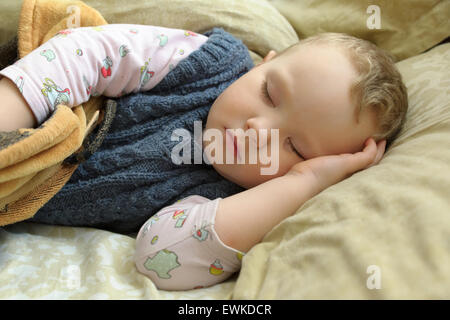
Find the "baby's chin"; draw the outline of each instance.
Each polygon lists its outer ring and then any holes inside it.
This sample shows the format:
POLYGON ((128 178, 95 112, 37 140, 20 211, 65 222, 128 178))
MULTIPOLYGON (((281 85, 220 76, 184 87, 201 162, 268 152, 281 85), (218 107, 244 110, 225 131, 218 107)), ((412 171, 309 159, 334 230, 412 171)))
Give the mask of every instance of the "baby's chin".
POLYGON ((229 174, 228 172, 232 171, 230 169, 226 170, 230 165, 225 164, 221 164, 213 163, 212 165, 217 173, 227 180, 228 180, 236 184, 240 185, 240 181, 236 180, 234 176, 229 174))

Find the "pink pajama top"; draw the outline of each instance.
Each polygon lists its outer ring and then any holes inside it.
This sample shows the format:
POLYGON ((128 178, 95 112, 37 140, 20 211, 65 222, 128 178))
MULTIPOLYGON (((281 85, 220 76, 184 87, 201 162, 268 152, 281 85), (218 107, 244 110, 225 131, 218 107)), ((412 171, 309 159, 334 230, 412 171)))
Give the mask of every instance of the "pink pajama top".
MULTIPOLYGON (((128 24, 111 24, 95 27, 86 27, 63 30, 23 58, 0 71, 0 77, 5 76, 15 83, 30 107, 40 126, 52 113, 58 104, 73 106, 79 105, 96 96, 118 97, 128 94, 152 89, 181 61, 207 41, 206 36, 189 31, 144 25, 128 24)), ((162 209, 143 225, 136 239, 135 263, 138 271, 147 276, 159 289, 174 290, 184 290, 213 285, 223 281, 240 268, 243 253, 224 244, 215 232, 214 223, 218 205, 220 198, 213 200, 194 195, 178 201, 174 204, 162 209)))
POLYGON ((91 96, 119 97, 133 92, 146 91, 156 86, 173 67, 208 40, 206 36, 189 31, 144 25, 128 24, 110 24, 96 27, 85 27, 63 30, 26 56, 0 71, 0 75, 7 77, 16 84, 31 108, 39 124, 45 121, 58 104, 76 106, 89 100, 91 96))

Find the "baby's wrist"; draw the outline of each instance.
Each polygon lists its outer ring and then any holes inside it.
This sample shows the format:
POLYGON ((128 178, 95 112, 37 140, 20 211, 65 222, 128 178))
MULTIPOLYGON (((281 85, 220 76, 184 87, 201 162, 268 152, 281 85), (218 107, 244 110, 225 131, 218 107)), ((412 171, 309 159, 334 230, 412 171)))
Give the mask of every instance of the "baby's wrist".
POLYGON ((321 192, 325 188, 321 186, 320 182, 318 178, 314 173, 312 170, 301 170, 290 169, 285 175, 285 177, 289 177, 289 179, 296 179, 303 185, 307 185, 310 190, 311 197, 312 197, 321 192))

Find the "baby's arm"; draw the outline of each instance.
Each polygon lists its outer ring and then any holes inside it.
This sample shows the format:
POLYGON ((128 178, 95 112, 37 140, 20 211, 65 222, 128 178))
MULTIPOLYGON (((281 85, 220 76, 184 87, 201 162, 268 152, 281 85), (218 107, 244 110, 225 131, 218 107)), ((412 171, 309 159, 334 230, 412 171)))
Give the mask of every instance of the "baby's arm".
POLYGON ((136 244, 135 262, 138 270, 149 277, 161 290, 185 290, 194 288, 199 285, 209 286, 223 281, 240 268, 240 259, 248 250, 262 240, 266 233, 285 218, 291 215, 306 201, 327 187, 336 183, 355 172, 378 163, 384 152, 385 142, 381 141, 377 147, 373 139, 369 139, 364 151, 353 154, 320 157, 301 162, 293 166, 286 175, 275 178, 255 187, 224 199, 218 198, 212 201, 198 196, 191 196, 163 209, 147 221, 138 234, 136 244))
POLYGON ((266 233, 267 233, 280 222, 291 215, 304 203, 318 193, 315 181, 311 175, 301 175, 287 174, 283 176, 275 178, 257 186, 221 200, 218 207, 215 226, 217 233, 223 242, 227 245, 241 251, 246 252, 262 240, 266 233))
POLYGON ((287 175, 273 179, 253 188, 224 199, 207 200, 202 204, 192 205, 189 199, 174 204, 163 209, 147 221, 141 229, 136 240, 135 264, 138 270, 149 278, 160 290, 187 290, 202 286, 210 286, 221 282, 240 269, 241 259, 249 249, 262 240, 265 234, 281 221, 296 211, 302 204, 316 193, 315 180, 309 175, 286 174, 287 175))
POLYGON ((160 82, 172 68, 207 41, 207 37, 189 31, 144 25, 122 24, 113 24, 97 27, 86 27, 63 30, 20 60, 0 71, 0 75, 7 78, 14 83, 23 97, 18 100, 19 96, 7 80, 0 80, 1 91, 10 97, 10 101, 0 108, 1 114, 7 117, 0 122, 0 131, 8 131, 23 127, 34 127, 43 123, 60 103, 71 107, 86 102, 93 96, 117 97, 131 93, 150 90, 160 82), (24 98, 35 119, 32 122, 27 108, 22 105, 24 98), (13 119, 9 123, 5 119, 13 119))
POLYGON ((32 111, 21 93, 13 82, 7 78, 2 78, 0 81, 0 95, 1 99, 0 104, 0 131, 12 131, 19 128, 31 128, 37 126, 37 121, 32 111))

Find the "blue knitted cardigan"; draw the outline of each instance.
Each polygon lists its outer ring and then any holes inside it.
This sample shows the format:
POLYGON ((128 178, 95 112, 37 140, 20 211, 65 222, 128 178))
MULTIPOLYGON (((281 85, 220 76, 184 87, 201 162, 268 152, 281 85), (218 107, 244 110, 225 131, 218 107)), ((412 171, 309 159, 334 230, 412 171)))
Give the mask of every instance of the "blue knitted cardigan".
POLYGON ((50 224, 93 227, 124 233, 136 232, 144 222, 162 208, 190 195, 199 195, 211 199, 228 197, 245 189, 227 180, 217 173, 211 165, 206 163, 194 164, 194 121, 202 121, 202 131, 205 127, 208 113, 214 101, 227 87, 253 67, 247 48, 242 42, 220 28, 215 28, 204 34, 210 38, 201 47, 179 63, 159 84, 150 91, 128 95, 117 99, 117 112, 108 134, 99 149, 86 161, 81 164, 61 190, 35 214, 31 221, 50 224), (174 164, 171 159, 171 150, 181 141, 171 141, 172 132, 180 127, 191 133, 192 164, 174 164))

